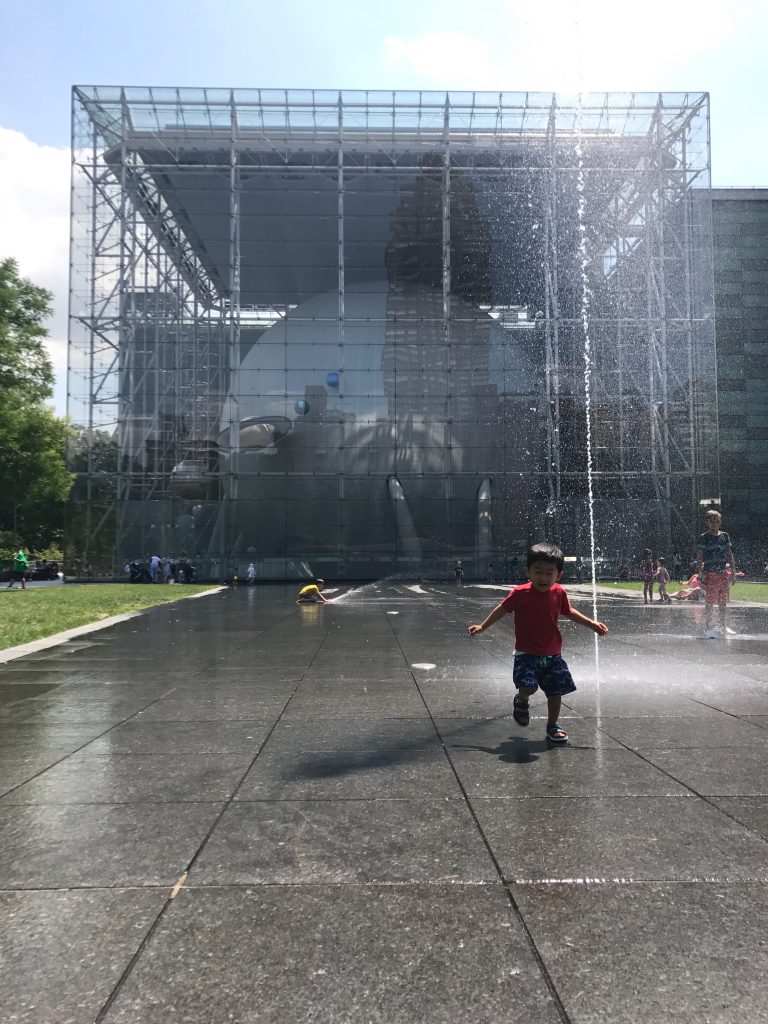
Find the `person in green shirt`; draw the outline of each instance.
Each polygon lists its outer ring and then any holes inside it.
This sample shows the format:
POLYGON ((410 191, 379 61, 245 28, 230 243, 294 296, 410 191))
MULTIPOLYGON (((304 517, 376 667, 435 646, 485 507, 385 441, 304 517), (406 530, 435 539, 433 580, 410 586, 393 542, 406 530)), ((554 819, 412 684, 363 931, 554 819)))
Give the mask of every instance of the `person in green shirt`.
POLYGON ((9 590, 17 580, 21 582, 22 589, 26 589, 26 580, 29 564, 27 556, 21 547, 14 557, 13 561, 11 581, 8 585, 9 590))

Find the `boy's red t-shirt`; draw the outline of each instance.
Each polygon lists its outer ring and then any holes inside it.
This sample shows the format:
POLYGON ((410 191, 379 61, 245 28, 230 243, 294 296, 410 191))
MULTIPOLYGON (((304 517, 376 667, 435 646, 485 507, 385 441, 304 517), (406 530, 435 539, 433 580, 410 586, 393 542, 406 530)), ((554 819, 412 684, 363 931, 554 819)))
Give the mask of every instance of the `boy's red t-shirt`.
POLYGON ((571 608, 566 591, 557 582, 546 592, 537 591, 530 582, 514 588, 504 600, 501 606, 508 612, 514 612, 515 622, 515 646, 517 651, 542 656, 559 655, 562 649, 562 637, 557 623, 560 616, 570 614, 571 608))

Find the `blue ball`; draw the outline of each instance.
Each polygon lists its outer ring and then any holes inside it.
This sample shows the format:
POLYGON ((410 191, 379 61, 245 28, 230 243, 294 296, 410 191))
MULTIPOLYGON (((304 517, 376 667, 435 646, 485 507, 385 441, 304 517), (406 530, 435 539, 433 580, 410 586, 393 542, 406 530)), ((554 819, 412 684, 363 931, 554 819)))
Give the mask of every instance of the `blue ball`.
POLYGON ((306 415, 309 411, 310 407, 308 402, 304 399, 296 401, 294 408, 297 414, 302 415, 306 415))
POLYGON ((335 371, 327 372, 326 379, 326 384, 330 387, 335 388, 339 386, 340 381, 340 377, 339 373, 335 371))

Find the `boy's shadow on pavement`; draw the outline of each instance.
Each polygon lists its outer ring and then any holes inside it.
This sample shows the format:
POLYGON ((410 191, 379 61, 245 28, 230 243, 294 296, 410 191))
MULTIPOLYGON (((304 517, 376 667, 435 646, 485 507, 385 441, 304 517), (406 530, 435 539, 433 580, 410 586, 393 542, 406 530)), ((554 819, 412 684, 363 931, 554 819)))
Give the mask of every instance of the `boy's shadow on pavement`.
POLYGON ((564 744, 552 744, 545 739, 535 740, 529 740, 516 736, 501 742, 495 747, 491 747, 476 745, 463 745, 453 744, 453 749, 461 749, 476 750, 499 756, 499 760, 505 763, 522 764, 537 762, 540 754, 551 752, 556 749, 589 749, 585 747, 570 743, 564 744))

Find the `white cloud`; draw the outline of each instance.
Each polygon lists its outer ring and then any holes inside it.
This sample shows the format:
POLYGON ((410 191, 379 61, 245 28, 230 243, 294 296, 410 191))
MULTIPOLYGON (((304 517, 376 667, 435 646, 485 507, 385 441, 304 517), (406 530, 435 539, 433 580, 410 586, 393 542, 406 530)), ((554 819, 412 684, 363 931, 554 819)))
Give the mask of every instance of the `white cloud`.
POLYGON ((463 89, 631 91, 649 89, 707 88, 707 82, 681 82, 697 59, 732 46, 735 33, 764 20, 764 13, 754 0, 732 0, 727 6, 716 0, 643 0, 642 6, 614 0, 539 0, 525 8, 517 0, 496 5, 493 16, 482 21, 483 35, 450 31, 428 33, 412 37, 387 37, 384 41, 384 61, 390 66, 407 67, 434 87, 463 89))
POLYGON ((486 40, 473 38, 460 32, 445 31, 427 33, 421 36, 404 39, 390 36, 384 39, 384 58, 388 66, 404 64, 424 76, 444 85, 450 76, 453 82, 455 74, 463 75, 465 69, 470 71, 475 82, 474 88, 493 87, 477 83, 478 75, 492 63, 490 44, 486 40))
POLYGON ((53 362, 56 375, 54 400, 58 414, 64 414, 66 402, 67 324, 68 296, 70 149, 38 145, 19 132, 0 128, 0 258, 13 257, 18 261, 20 272, 35 284, 49 289, 54 295, 54 315, 48 323, 49 335, 47 346, 53 362))

